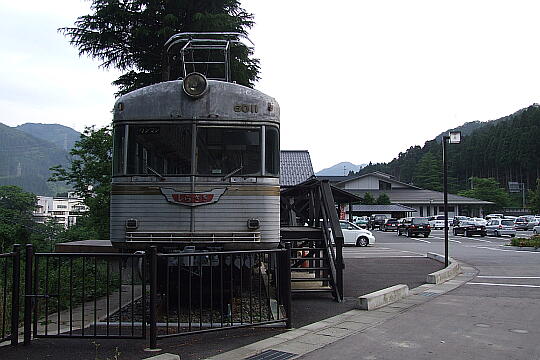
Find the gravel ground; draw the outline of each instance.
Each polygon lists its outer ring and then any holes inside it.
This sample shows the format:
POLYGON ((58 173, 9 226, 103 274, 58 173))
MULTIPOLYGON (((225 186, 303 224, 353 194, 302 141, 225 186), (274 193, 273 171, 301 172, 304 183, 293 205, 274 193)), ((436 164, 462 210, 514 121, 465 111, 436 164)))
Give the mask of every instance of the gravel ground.
MULTIPOLYGON (((165 298, 158 307, 157 315, 159 323, 185 324, 187 327, 189 323, 198 326, 201 324, 216 324, 221 325, 222 320, 224 324, 237 323, 248 323, 272 320, 274 319, 269 304, 270 302, 263 285, 259 299, 259 280, 258 276, 253 276, 252 283, 252 292, 248 283, 245 282, 240 296, 240 287, 236 286, 232 300, 228 297, 223 300, 223 312, 221 309, 221 299, 214 299, 212 304, 203 304, 202 309, 198 302, 198 293, 196 302, 193 298, 190 311, 188 299, 182 299, 179 310, 176 305, 171 304, 168 311, 165 298)), ((110 316, 108 320, 111 322, 132 322, 130 321, 142 322, 144 312, 148 322, 150 310, 149 294, 147 294, 145 300, 145 307, 143 310, 143 299, 139 298, 132 303, 125 306, 120 310, 110 316)), ((176 301, 178 299, 171 299, 171 303, 176 301)))

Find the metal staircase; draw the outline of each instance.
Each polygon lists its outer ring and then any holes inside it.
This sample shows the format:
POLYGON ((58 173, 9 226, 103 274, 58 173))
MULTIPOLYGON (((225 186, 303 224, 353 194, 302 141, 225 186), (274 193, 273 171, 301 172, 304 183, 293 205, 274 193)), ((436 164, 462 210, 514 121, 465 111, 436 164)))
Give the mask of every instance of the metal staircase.
POLYGON ((304 293, 331 293, 336 301, 340 302, 343 298, 343 259, 342 254, 343 238, 330 185, 324 181, 313 180, 302 184, 298 187, 282 192, 282 221, 284 218, 287 226, 281 226, 281 242, 291 242, 291 286, 293 294, 304 293))

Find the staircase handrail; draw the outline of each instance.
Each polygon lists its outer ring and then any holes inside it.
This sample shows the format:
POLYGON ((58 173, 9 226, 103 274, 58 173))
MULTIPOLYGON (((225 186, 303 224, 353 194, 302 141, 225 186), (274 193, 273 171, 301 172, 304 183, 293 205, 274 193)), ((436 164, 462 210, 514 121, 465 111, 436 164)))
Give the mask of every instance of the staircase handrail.
POLYGON ((330 261, 330 267, 332 274, 332 278, 335 282, 336 298, 338 301, 342 301, 343 289, 342 273, 343 267, 342 249, 343 243, 343 235, 335 207, 334 201, 329 183, 326 181, 322 181, 320 189, 321 195, 321 205, 323 225, 323 232, 329 259, 330 261), (336 247, 337 252, 334 249, 334 244, 336 247), (331 233, 329 234, 329 229, 331 229, 331 233))

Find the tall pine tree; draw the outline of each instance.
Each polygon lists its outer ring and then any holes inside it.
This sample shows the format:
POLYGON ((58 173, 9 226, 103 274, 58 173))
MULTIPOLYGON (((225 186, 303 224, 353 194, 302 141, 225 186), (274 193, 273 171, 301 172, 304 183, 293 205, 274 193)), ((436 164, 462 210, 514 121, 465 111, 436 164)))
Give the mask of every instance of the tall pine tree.
MULTIPOLYGON (((74 27, 60 27, 59 31, 70 38, 70 43, 78 48, 80 55, 86 55, 101 61, 101 68, 116 68, 124 72, 113 84, 119 87, 118 96, 139 88, 166 80, 178 77, 178 72, 168 66, 170 59, 164 47, 165 42, 174 34, 182 32, 235 32, 247 35, 247 30, 253 26, 253 15, 241 8, 238 0, 92 0, 92 14, 81 16, 76 20, 74 27)), ((259 60, 251 57, 253 51, 245 47, 235 47, 232 56, 232 79, 240 84, 252 87, 258 78, 259 68, 259 60)))

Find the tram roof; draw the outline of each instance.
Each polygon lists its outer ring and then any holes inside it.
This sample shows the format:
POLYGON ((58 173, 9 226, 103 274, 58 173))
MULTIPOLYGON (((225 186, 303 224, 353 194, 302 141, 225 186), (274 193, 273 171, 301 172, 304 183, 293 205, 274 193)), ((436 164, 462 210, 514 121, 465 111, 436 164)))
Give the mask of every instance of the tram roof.
POLYGON ((201 97, 194 99, 185 94, 182 87, 182 80, 174 80, 151 85, 131 92, 120 97, 115 104, 113 116, 113 122, 124 121, 171 120, 194 119, 219 121, 268 122, 279 124, 280 107, 274 98, 254 89, 237 84, 213 80, 208 80, 208 89, 201 97))

